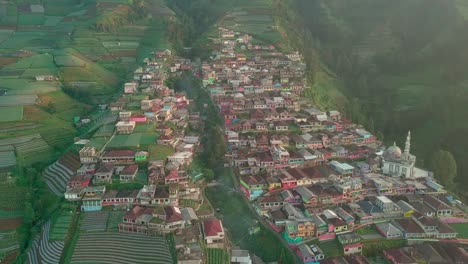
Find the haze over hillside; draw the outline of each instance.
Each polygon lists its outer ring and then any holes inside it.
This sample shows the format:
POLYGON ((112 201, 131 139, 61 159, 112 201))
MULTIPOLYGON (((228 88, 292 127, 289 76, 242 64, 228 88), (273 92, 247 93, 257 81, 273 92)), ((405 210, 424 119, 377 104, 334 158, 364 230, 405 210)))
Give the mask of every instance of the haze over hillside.
POLYGON ((305 54, 315 82, 320 82, 323 74, 333 77, 334 84, 316 87, 312 97, 324 106, 340 103, 350 117, 361 123, 365 123, 369 129, 383 133, 387 142, 400 139, 408 130, 412 130, 415 150, 419 156, 419 164, 429 166, 427 160, 436 149, 446 149, 453 153, 457 160, 458 168, 458 182, 467 183, 465 175, 468 171, 465 151, 468 141, 463 138, 468 131, 467 121, 468 115, 468 78, 465 70, 468 63, 468 48, 465 44, 468 38, 467 4, 462 1, 417 0, 413 1, 358 0, 354 1, 332 0, 283 0, 275 1, 278 17, 290 40, 305 54), (337 95, 343 93, 346 99, 337 95))

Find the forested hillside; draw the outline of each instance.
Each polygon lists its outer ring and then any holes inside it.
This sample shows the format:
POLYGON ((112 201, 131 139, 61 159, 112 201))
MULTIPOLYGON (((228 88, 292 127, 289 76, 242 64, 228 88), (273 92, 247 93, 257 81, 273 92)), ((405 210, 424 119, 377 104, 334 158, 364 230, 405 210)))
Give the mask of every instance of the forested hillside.
POLYGON ((464 1, 449 0, 445 1, 433 0, 356 0, 352 1, 336 0, 274 0, 281 26, 291 42, 304 53, 310 70, 312 83, 325 73, 336 80, 334 88, 346 95, 347 101, 333 99, 333 89, 315 91, 315 100, 319 103, 324 98, 340 105, 345 109, 350 117, 366 125, 371 130, 382 132, 388 142, 395 140, 401 144, 405 133, 411 129, 413 134, 413 148, 418 157, 420 165, 429 166, 428 161, 433 152, 438 149, 444 149, 453 153, 458 163, 458 183, 468 183, 468 155, 465 150, 468 146, 465 136, 468 132, 468 76, 465 71, 468 64, 468 32, 467 7, 464 1))

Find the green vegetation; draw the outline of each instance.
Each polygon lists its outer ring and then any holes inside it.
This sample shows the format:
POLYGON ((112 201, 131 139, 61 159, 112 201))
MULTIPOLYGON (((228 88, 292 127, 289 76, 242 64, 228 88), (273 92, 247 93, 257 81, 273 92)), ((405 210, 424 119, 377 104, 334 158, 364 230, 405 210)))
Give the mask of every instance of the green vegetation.
POLYGON ((384 249, 392 248, 396 248, 403 247, 407 245, 407 241, 403 239, 398 239, 400 240, 382 240, 370 242, 365 242, 364 244, 363 251, 363 255, 367 257, 368 256, 376 256, 380 254, 381 254, 384 249))
POLYGON ((435 177, 445 186, 449 188, 453 188, 455 178, 457 174, 457 167, 456 162, 453 156, 450 152, 442 150, 437 150, 439 151, 434 152, 429 160, 428 166, 434 173, 435 177))
POLYGON ((139 149, 143 146, 147 146, 155 143, 158 136, 157 133, 133 133, 129 135, 117 135, 111 140, 107 146, 107 148, 120 148, 125 147, 139 149))
POLYGON ((329 258, 343 255, 343 249, 342 247, 336 239, 331 239, 333 240, 328 240, 319 242, 318 245, 323 251, 326 257, 329 258))
POLYGON ((281 261, 284 263, 294 263, 296 259, 292 252, 286 249, 281 237, 268 227, 261 226, 259 232, 249 235, 249 228, 257 225, 258 215, 251 209, 243 196, 240 193, 232 191, 234 186, 232 171, 229 169, 223 169, 217 173, 217 180, 221 185, 213 187, 209 187, 205 189, 206 195, 214 208, 220 208, 220 216, 229 233, 229 237, 233 245, 239 246, 247 249, 253 252, 265 261, 281 261))
POLYGON ((63 241, 66 239, 68 232, 70 224, 74 215, 74 212, 67 209, 62 209, 62 210, 58 216, 53 222, 50 236, 50 240, 58 240, 63 241))
MULTIPOLYGON (((468 181, 466 174, 468 167, 463 161, 468 157, 465 150, 468 144, 464 137, 468 130, 467 122, 462 122, 468 113, 466 108, 468 80, 462 69, 468 64, 468 49, 462 43, 466 42, 468 34, 466 4, 456 1, 419 0, 413 1, 398 0, 389 2, 382 0, 375 1, 363 0, 349 2, 337 0, 274 0, 278 23, 292 46, 304 55, 310 72, 308 81, 312 89, 305 93, 321 106, 339 108, 350 118, 365 125, 375 134, 384 134, 388 141, 398 140, 402 142, 409 129, 413 135, 412 150, 418 157, 419 166, 424 165, 433 152, 440 148, 451 152, 457 161, 457 186, 464 186, 468 181), (324 73, 332 81, 328 85, 318 85, 324 73), (381 16, 383 9, 386 15, 381 16), (341 92, 347 99, 340 96, 341 92)), ((468 198, 466 190, 458 188, 458 192, 468 198)))
POLYGON ((161 145, 153 144, 148 147, 149 154, 149 158, 151 161, 158 160, 164 160, 169 156, 175 153, 175 151, 172 147, 165 145, 161 145))
POLYGON ((455 224, 450 224, 450 225, 458 234, 457 238, 464 238, 464 239, 468 238, 468 224, 464 223, 459 223, 455 224))
POLYGON ((126 212, 124 211, 112 211, 109 213, 109 217, 107 223, 107 231, 110 232, 110 231, 117 232, 118 230, 118 224, 122 221, 122 217, 124 216, 126 212))
POLYGON ((98 263, 103 260, 116 258, 129 263, 155 263, 162 264, 173 263, 173 259, 165 239, 161 237, 154 237, 137 234, 126 234, 110 232, 92 232, 81 234, 75 248, 71 263, 81 263, 85 262, 98 263), (135 243, 139 243, 139 250, 137 251, 133 250, 132 247, 135 243), (90 251, 97 252, 94 254, 89 254, 90 251))
POLYGON ((380 234, 374 225, 370 225, 366 226, 356 230, 356 233, 360 235, 367 235, 380 234))
POLYGON ((230 263, 230 260, 229 255, 225 249, 219 249, 211 248, 207 248, 206 250, 207 262, 205 263, 210 264, 225 264, 230 263))

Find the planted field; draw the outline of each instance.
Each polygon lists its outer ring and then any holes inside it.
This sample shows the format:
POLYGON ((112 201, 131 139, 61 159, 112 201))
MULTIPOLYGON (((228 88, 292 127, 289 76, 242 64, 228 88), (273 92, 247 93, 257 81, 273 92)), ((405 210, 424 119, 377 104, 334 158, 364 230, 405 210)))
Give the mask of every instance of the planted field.
POLYGON ((172 147, 164 145, 150 145, 148 148, 149 154, 149 158, 151 161, 158 160, 164 160, 169 156, 175 153, 174 149, 172 147))
POLYGON ((64 241, 68 233, 68 230, 73 216, 73 212, 68 210, 62 210, 61 214, 58 217, 53 224, 52 227, 50 235, 50 240, 55 240, 64 241))
POLYGON ((107 211, 97 211, 95 212, 86 212, 84 213, 85 215, 80 227, 80 230, 83 232, 102 231, 106 231, 107 224, 109 217, 109 212, 107 211))
MULTIPOLYGON (((6 95, 0 97, 0 98, 8 96, 19 95, 17 96, 24 95, 34 96, 34 101, 36 98, 36 94, 40 93, 44 93, 56 91, 60 89, 60 83, 53 81, 43 82, 39 82, 31 80, 14 78, 13 79, 4 77, 0 77, 0 87, 7 90, 6 95)), ((14 103, 20 104, 20 102, 16 102, 14 103)))
POLYGON ((326 257, 329 258, 343 255, 343 250, 341 246, 337 240, 335 239, 331 240, 330 240, 319 242, 319 246, 323 251, 326 257))
POLYGON ((376 229, 374 225, 370 225, 356 230, 356 233, 360 235, 372 235, 376 234, 376 235, 380 234, 377 229, 376 229))
POLYGON ((123 216, 124 216, 126 212, 124 211, 111 211, 109 214, 109 216, 107 222, 107 231, 110 232, 117 232, 118 230, 118 224, 122 222, 123 216))
POLYGON ((25 143, 17 144, 15 147, 18 159, 21 159, 22 163, 27 165, 31 165, 37 162, 42 162, 52 160, 56 155, 55 151, 41 138, 35 139, 25 143))
POLYGON ((21 226, 23 219, 22 221, 22 217, 14 217, 8 218, 4 217, 0 217, 0 232, 3 230, 8 230, 15 229, 21 226))
POLYGON ((23 107, 21 106, 12 106, 10 107, 0 107, 0 122, 18 121, 23 119, 23 107))
POLYGON ((14 211, 23 209, 24 205, 24 196, 26 192, 26 189, 21 187, 17 187, 13 180, 13 182, 4 182, 0 183, 0 209, 7 211, 14 211))
POLYGON ((148 133, 132 133, 134 134, 126 135, 116 135, 112 140, 107 146, 107 147, 112 148, 131 147, 138 148, 141 146, 153 144, 156 142, 157 134, 155 133, 150 134, 148 133))
POLYGON ((207 251, 207 264, 226 264, 230 263, 230 260, 229 255, 226 250, 222 249, 211 248, 207 248, 206 253, 207 251))
POLYGON ((28 263, 59 263, 62 252, 64 245, 64 241, 49 241, 51 223, 49 221, 42 227, 42 234, 34 238, 31 244, 32 244, 28 251, 28 263))
POLYGON ((223 224, 228 231, 232 243, 244 248, 255 252, 257 256, 266 261, 278 261, 283 256, 284 263, 295 263, 295 256, 285 248, 278 237, 269 228, 261 226, 260 231, 252 235, 249 234, 249 229, 257 224, 257 214, 250 209, 242 195, 233 191, 234 184, 232 178, 232 171, 228 169, 221 170, 217 179, 222 184, 214 187, 206 187, 205 193, 212 206, 220 209, 219 213, 223 215, 223 224))
POLYGON ((3 95, 5 96, 0 96, 0 107, 5 107, 23 105, 32 105, 36 103, 37 99, 38 99, 36 95, 6 95, 8 96, 3 95))
POLYGON ((0 232, 0 263, 1 261, 2 256, 7 255, 7 254, 19 249, 18 239, 17 234, 15 230, 3 232, 0 232))
POLYGON ((74 251, 72 258, 71 263, 93 263, 110 264, 121 263, 125 264, 130 263, 142 263, 163 264, 174 263, 168 247, 164 238, 158 237, 151 237, 143 235, 99 232, 81 234, 74 251))
POLYGON ((461 238, 468 238, 468 223, 457 223, 455 224, 450 224, 451 227, 457 232, 458 232, 458 237, 461 238))

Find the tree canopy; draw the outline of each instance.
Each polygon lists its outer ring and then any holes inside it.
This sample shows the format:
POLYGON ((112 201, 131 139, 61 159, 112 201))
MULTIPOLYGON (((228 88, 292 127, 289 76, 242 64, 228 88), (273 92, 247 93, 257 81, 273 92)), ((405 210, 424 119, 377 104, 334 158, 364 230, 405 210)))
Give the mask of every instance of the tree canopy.
POLYGON ((454 181, 455 176, 456 178, 457 172, 457 167, 455 159, 451 153, 447 151, 443 150, 436 150, 432 155, 429 161, 429 166, 433 172, 436 178, 444 185, 448 187, 453 187, 454 181))

